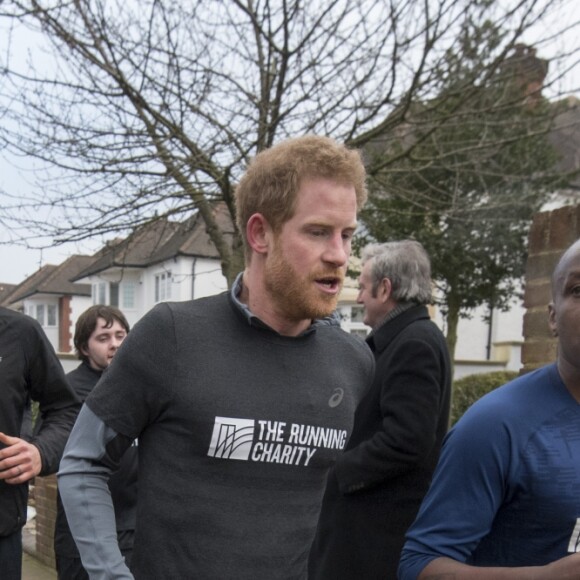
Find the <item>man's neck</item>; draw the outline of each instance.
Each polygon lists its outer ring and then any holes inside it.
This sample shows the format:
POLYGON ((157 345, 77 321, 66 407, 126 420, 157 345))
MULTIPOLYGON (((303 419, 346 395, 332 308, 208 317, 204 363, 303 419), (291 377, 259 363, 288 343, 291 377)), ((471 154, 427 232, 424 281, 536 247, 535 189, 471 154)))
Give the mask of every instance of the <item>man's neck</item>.
POLYGON ((311 319, 297 321, 289 320, 278 311, 269 293, 265 287, 263 276, 259 276, 249 266, 245 271, 242 280, 242 289, 238 296, 238 300, 247 306, 253 315, 257 317, 275 331, 284 336, 298 336, 308 329, 312 323, 311 319))
POLYGON ((580 369, 577 367, 572 365, 560 356, 557 361, 558 370, 564 384, 574 399, 580 404, 580 369))
POLYGON ((375 332, 380 328, 407 310, 408 310, 417 304, 411 302, 399 303, 393 302, 387 313, 381 319, 375 326, 372 331, 375 332))

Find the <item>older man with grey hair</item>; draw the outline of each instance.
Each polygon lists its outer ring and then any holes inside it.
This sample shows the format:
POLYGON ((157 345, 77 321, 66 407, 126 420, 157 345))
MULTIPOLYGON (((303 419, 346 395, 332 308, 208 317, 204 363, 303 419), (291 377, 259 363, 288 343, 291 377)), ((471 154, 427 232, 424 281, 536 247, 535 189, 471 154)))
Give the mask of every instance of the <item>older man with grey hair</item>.
POLYGON ((437 462, 443 438, 448 428, 452 370, 445 340, 440 330, 430 319, 427 307, 431 300, 431 272, 429 256, 417 241, 405 240, 367 246, 363 251, 358 302, 365 306, 364 322, 373 329, 366 341, 374 354, 377 366, 374 382, 357 408, 353 433, 344 453, 329 476, 316 537, 310 555, 309 580, 395 579, 406 530, 413 521, 428 487, 437 462))

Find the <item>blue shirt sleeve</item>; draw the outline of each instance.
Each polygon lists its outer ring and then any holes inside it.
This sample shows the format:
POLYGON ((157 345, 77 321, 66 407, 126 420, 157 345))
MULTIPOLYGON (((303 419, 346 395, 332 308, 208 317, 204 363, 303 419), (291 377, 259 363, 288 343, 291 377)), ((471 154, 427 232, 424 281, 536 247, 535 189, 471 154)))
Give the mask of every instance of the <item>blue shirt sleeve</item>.
POLYGON ((491 405, 482 405, 477 409, 472 408, 447 435, 432 483, 414 523, 409 530, 400 561, 399 576, 401 580, 415 580, 421 571, 433 560, 440 557, 447 557, 460 562, 466 562, 484 536, 488 534, 492 526, 494 518, 506 495, 512 456, 514 450, 510 432, 491 405))

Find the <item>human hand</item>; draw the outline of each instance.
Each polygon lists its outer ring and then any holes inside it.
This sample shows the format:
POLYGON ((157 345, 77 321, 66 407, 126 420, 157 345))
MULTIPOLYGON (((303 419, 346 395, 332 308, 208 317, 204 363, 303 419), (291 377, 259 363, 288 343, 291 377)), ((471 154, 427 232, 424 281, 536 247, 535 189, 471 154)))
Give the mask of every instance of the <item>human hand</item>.
POLYGON ((0 449, 0 479, 5 481, 9 484, 21 484, 31 479, 40 473, 42 466, 42 462, 39 450, 36 446, 18 437, 12 437, 0 432, 0 444, 7 446, 0 449))

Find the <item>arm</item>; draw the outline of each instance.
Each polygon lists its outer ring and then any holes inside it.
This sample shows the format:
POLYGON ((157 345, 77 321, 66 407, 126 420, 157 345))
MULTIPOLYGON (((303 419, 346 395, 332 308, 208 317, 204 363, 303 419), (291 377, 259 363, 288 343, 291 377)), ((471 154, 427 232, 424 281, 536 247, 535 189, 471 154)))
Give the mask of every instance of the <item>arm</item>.
POLYGON ((418 576, 418 580, 573 580, 580 577, 580 553, 563 558, 545 566, 508 568, 510 567, 476 567, 467 565, 448 558, 438 558, 429 563, 418 576))
POLYGON ((37 473, 29 476, 40 475, 47 475, 56 472, 68 437, 80 408, 80 402, 67 381, 61 364, 56 355, 52 346, 39 326, 35 325, 30 327, 34 334, 28 339, 33 346, 29 355, 27 383, 32 400, 38 401, 41 421, 40 428, 33 436, 31 442, 38 451, 41 464, 37 473))
POLYGON ((46 475, 55 472, 80 405, 74 393, 67 382, 60 362, 39 324, 28 317, 21 317, 14 326, 12 339, 20 352, 23 359, 21 380, 31 399, 39 402, 40 411, 43 420, 41 428, 31 440, 0 433, 0 479, 9 484, 21 484, 38 475, 46 475))
POLYGON ((40 453, 37 447, 23 439, 16 437, 12 437, 0 432, 0 444, 4 446, 0 451, 0 479, 11 485, 23 483, 31 479, 40 473, 42 464, 40 453))
POLYGON ((346 493, 368 488, 408 472, 424 461, 432 451, 437 439, 437 430, 440 417, 442 394, 445 388, 445 371, 442 367, 440 353, 426 341, 415 339, 405 341, 389 354, 390 365, 385 373, 382 364, 377 364, 377 372, 383 372, 381 379, 380 410, 382 417, 381 428, 370 438, 344 453, 337 461, 336 472, 341 492, 346 493))
MULTIPOLYGON (((401 554, 399 573, 400 580, 415 580, 437 560, 464 564, 473 553, 480 542, 488 533, 508 491, 507 484, 511 462, 511 451, 509 435, 499 422, 494 422, 493 414, 476 414, 472 412, 468 421, 466 416, 449 432, 443 446, 441 456, 428 492, 423 501, 417 518, 407 533, 406 542, 401 554)), ((455 579, 456 570, 450 572, 449 579, 455 579)), ((440 573, 436 567, 430 574, 440 573)))
POLYGON ((107 482, 111 473, 115 470, 122 455, 132 442, 129 438, 119 435, 107 426, 85 405, 82 409, 65 450, 58 476, 58 484, 63 504, 71 531, 80 553, 82 562, 92 580, 129 579, 133 578, 125 563, 118 546, 114 510, 107 482))

